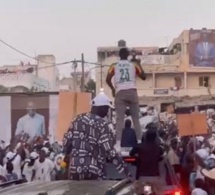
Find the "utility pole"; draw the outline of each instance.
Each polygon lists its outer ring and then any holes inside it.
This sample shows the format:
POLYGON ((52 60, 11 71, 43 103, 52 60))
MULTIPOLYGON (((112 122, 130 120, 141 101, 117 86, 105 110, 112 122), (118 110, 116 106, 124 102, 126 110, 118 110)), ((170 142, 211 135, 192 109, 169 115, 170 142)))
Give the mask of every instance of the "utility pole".
POLYGON ((103 66, 101 61, 100 68, 100 88, 103 88, 103 66))
POLYGON ((84 63, 84 55, 82 52, 81 57, 81 69, 82 73, 81 82, 81 92, 84 92, 85 90, 85 76, 84 63))
POLYGON ((39 66, 38 68, 39 64, 38 56, 35 54, 36 65, 35 68, 35 74, 38 78, 38 70, 39 66))
POLYGON ((77 76, 76 76, 77 62, 75 58, 74 61, 72 65, 73 71, 72 76, 73 74, 73 89, 75 93, 77 90, 77 76))

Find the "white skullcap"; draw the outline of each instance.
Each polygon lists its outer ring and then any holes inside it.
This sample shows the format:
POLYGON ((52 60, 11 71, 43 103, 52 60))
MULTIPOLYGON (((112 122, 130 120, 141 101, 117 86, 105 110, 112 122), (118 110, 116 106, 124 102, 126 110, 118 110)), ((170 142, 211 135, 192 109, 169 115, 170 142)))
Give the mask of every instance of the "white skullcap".
POLYGON ((94 106, 106 106, 113 107, 111 101, 106 94, 102 91, 92 100, 91 105, 94 106))
POLYGON ((39 155, 35 152, 31 152, 30 155, 31 160, 32 159, 36 159, 39 155))
POLYGON ((44 147, 40 150, 43 150, 47 155, 49 153, 49 149, 45 147, 44 147))
POLYGON ((10 151, 10 153, 9 151, 6 155, 7 160, 11 160, 15 155, 15 153, 14 153, 10 151))

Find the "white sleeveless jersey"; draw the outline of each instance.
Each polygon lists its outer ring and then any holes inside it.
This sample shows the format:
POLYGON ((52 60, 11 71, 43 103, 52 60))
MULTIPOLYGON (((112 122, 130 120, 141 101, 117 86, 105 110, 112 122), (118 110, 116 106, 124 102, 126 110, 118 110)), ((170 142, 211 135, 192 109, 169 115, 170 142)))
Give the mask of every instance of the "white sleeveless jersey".
POLYGON ((115 74, 114 81, 115 79, 115 86, 116 92, 120 91, 121 90, 132 89, 136 89, 136 69, 134 64, 127 60, 120 60, 115 66, 114 70, 115 74))

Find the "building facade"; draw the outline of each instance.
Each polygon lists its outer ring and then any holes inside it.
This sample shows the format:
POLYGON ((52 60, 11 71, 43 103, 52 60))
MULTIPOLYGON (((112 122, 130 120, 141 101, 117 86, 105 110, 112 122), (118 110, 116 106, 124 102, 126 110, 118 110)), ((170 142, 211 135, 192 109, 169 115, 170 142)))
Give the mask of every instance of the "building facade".
POLYGON ((36 75, 29 73, 7 73, 9 74, 0 75, 0 83, 1 83, 3 87, 7 88, 9 90, 6 92, 22 92, 33 91, 37 92, 44 91, 48 91, 49 89, 49 83, 48 81, 38 77, 36 75))
MULTIPOLYGON (((82 77, 82 72, 80 71, 76 71, 71 73, 71 77, 63 77, 59 82, 59 90, 62 91, 62 90, 65 91, 74 91, 79 92, 81 91, 82 77)), ((88 83, 91 78, 91 76, 90 72, 85 72, 85 76, 84 74, 85 80, 85 86, 88 83)))
POLYGON ((6 88, 10 91, 15 92, 30 91, 28 90, 37 91, 58 91, 59 87, 59 72, 55 64, 55 57, 52 55, 39 55, 37 58, 37 63, 35 64, 29 64, 31 63, 23 64, 22 62, 18 65, 8 65, 0 67, 0 85, 6 88))
POLYGON ((49 82, 49 91, 58 91, 59 89, 59 71, 56 65, 56 60, 54 56, 52 55, 38 55, 37 59, 38 59, 37 67, 36 72, 37 76, 46 80, 49 82))
MULTIPOLYGON (((177 38, 176 37, 168 48, 148 47, 138 47, 128 48, 136 53, 142 67, 146 74, 146 80, 144 81, 137 79, 137 88, 140 99, 146 99, 149 97, 156 99, 156 97, 161 97, 162 100, 172 96, 181 97, 189 96, 190 97, 209 95, 215 94, 215 30, 202 29, 198 30, 191 29, 183 31, 177 38)), ((118 60, 118 52, 120 48, 126 45, 122 40, 117 47, 99 47, 97 50, 98 58, 98 62, 104 65, 103 68, 97 68, 96 71, 97 93, 100 88, 104 88, 105 92, 111 97, 111 92, 105 82, 108 66, 118 60)))

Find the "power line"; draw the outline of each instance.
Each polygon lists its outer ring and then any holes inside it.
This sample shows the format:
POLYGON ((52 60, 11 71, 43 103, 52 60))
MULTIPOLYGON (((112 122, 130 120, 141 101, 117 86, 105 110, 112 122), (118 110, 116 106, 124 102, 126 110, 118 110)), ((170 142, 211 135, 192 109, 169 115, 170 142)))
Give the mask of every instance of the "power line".
POLYGON ((1 38, 0 41, 2 43, 13 50, 27 57, 43 63, 50 64, 54 65, 53 66, 57 65, 61 65, 71 63, 71 61, 59 63, 54 63, 43 61, 40 60, 25 53, 16 48, 2 40, 1 38))
MULTIPOLYGON (((72 63, 80 63, 83 61, 79 60, 73 60, 60 63, 53 63, 45 61, 40 60, 25 53, 4 41, 5 40, 0 39, 1 44, 2 43, 13 50, 29 58, 43 63, 50 64, 49 66, 39 67, 36 69, 42 69, 51 67, 56 66, 64 65, 72 63)), ((86 63, 88 65, 104 66, 108 66, 110 65, 105 65, 100 63, 94 62, 88 62, 84 61, 84 63, 86 63)))

